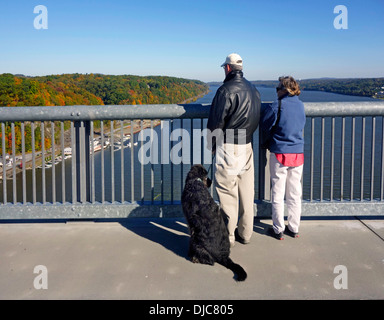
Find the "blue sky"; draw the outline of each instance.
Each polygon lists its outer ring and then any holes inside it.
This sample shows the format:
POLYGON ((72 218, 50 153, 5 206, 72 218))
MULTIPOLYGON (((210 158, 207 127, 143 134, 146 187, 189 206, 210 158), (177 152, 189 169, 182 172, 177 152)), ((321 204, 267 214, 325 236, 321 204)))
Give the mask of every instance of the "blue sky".
POLYGON ((229 53, 238 52, 244 60, 244 74, 248 80, 263 80, 276 79, 281 75, 291 75, 299 79, 323 77, 384 77, 384 0, 296 0, 290 1, 282 0, 264 1, 252 0, 203 0, 147 0, 143 1, 117 0, 91 1, 23 0, 3 1, 0 7, 0 72, 19 73, 30 75, 41 75, 71 73, 93 73, 149 75, 164 75, 211 81, 223 81, 224 73, 221 64, 229 53), (344 4, 348 10, 348 30, 337 30, 332 23, 337 15, 333 13, 334 6, 344 4), (36 16, 33 12, 36 5, 44 5, 48 10, 48 29, 35 30, 33 22, 36 16))

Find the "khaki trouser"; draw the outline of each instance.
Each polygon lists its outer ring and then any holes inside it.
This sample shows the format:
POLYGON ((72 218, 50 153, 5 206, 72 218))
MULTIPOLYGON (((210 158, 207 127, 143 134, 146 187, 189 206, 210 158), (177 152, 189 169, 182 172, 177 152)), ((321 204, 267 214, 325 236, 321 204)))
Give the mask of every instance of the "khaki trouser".
POLYGON ((251 143, 244 145, 229 144, 227 143, 217 148, 216 155, 216 161, 215 165, 216 171, 215 175, 216 185, 216 189, 218 196, 221 210, 227 218, 227 226, 229 233, 229 239, 232 244, 235 240, 234 232, 237 226, 239 235, 246 241, 249 241, 253 232, 254 210, 254 173, 253 152, 251 143))
POLYGON ((270 155, 270 171, 272 186, 272 214, 273 228, 276 234, 283 232, 285 228, 284 219, 284 195, 286 199, 288 227, 292 232, 298 233, 300 224, 302 195, 302 188, 301 181, 303 169, 303 165, 296 167, 291 167, 283 166, 276 158, 276 154, 272 153, 270 155))

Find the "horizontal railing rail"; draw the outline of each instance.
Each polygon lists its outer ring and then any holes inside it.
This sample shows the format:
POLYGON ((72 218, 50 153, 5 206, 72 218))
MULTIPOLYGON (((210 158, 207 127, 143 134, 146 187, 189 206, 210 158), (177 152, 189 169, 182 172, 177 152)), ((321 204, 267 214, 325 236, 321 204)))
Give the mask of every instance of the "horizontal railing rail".
MULTIPOLYGON (((0 172, 0 219, 75 218, 109 218, 143 216, 182 216, 180 201, 184 178, 191 165, 195 163, 204 163, 208 168, 212 159, 206 163, 203 136, 199 134, 206 126, 210 105, 194 104, 171 104, 167 105, 137 105, 22 107, 0 107, 0 130, 1 163, 0 172), (157 137, 157 148, 148 151, 148 140, 138 141, 138 133, 146 128, 151 130, 157 137), (151 162, 143 163, 137 159, 146 153, 150 153, 151 162), (67 149, 71 149, 69 159, 65 160, 67 149), (177 161, 172 161, 171 156, 176 156, 177 161), (189 131, 189 138, 182 135, 189 131), (160 163, 151 160, 157 159, 160 163)), ((303 215, 383 215, 384 165, 384 101, 377 100, 370 102, 327 102, 305 103, 307 122, 305 133, 305 160, 303 180, 303 215)), ((266 150, 259 149, 259 137, 257 129, 253 143, 255 155, 255 216, 270 216, 270 182, 266 150)), ((217 198, 213 187, 210 193, 217 198)), ((209 173, 214 176, 214 169, 209 173)))
MULTIPOLYGON (((82 105, 76 106, 55 106, 33 107, 0 107, 1 117, 1 122, 10 121, 78 121, 134 119, 188 119, 207 118, 209 114, 210 104, 154 104, 152 105, 98 105, 86 106, 82 105)), ((309 102, 305 103, 305 111, 307 117, 336 117, 359 116, 384 116, 384 101, 379 100, 371 102, 309 102)), ((263 104, 268 104, 271 102, 263 102, 263 104)))

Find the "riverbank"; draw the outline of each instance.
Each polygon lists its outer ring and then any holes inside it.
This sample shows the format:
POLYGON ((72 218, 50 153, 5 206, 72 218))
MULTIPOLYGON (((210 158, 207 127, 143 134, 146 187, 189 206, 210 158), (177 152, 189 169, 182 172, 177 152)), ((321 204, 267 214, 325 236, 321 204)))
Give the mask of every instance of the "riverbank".
MULTIPOLYGON (((64 147, 63 147, 65 154, 63 158, 61 145, 55 145, 54 148, 55 152, 53 155, 51 149, 45 150, 44 157, 45 160, 43 164, 43 155, 41 151, 35 153, 35 169, 42 169, 43 165, 46 169, 58 164, 62 161, 72 157, 72 152, 70 151, 71 147, 70 130, 65 131, 64 147)), ((113 133, 115 143, 120 145, 120 149, 123 142, 127 142, 131 146, 130 138, 131 133, 135 134, 139 133, 141 129, 145 129, 158 126, 160 124, 160 120, 152 120, 152 124, 150 120, 143 120, 141 124, 141 120, 133 120, 133 128, 131 131, 131 122, 123 127, 123 141, 121 141, 121 127, 114 128, 113 133)), ((13 156, 9 156, 8 164, 5 166, 7 179, 11 179, 15 170, 16 175, 21 172, 23 167, 27 170, 33 169, 33 153, 31 152, 25 154, 24 162, 21 154, 13 156)), ((90 143, 90 150, 92 150, 91 145, 94 144, 94 153, 101 151, 102 147, 97 147, 96 143, 101 140, 101 129, 99 128, 93 131, 94 136, 100 136, 100 138, 95 138, 90 143)), ((104 149, 115 146, 110 145, 111 135, 111 128, 107 126, 104 130, 105 144, 104 149)), ((4 170, 1 166, 0 171, 0 178, 1 180, 4 174, 4 170)))
POLYGON ((180 103, 181 104, 188 104, 192 102, 196 102, 197 100, 202 98, 207 95, 210 91, 210 88, 209 88, 204 92, 202 93, 197 96, 187 99, 180 103))

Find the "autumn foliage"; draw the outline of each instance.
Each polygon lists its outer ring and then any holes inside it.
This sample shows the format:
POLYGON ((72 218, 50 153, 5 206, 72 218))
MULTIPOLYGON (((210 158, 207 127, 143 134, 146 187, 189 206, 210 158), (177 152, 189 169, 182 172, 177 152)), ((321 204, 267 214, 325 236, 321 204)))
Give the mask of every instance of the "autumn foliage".
POLYGON ((128 75, 75 74, 52 75, 41 77, 33 77, 17 76, 10 74, 2 74, 0 77, 0 106, 60 106, 71 105, 144 104, 156 104, 179 103, 203 93, 208 90, 208 86, 201 81, 161 76, 152 76, 144 77, 128 75))
MULTIPOLYGON (((204 93, 208 90, 208 85, 200 81, 164 76, 151 76, 143 77, 131 75, 74 74, 53 75, 40 77, 28 77, 20 75, 0 74, 0 107, 15 106, 19 107, 28 106, 58 106, 81 105, 125 105, 181 103, 204 93)), ((7 153, 12 149, 11 123, 5 123, 5 144, 7 153)), ((15 147, 17 153, 21 152, 21 136, 20 123, 15 123, 15 147)), ((31 151, 31 128, 26 125, 24 129, 26 152, 31 151)), ((40 126, 35 126, 35 150, 41 150, 41 140, 40 126)), ((45 148, 51 148, 51 137, 45 137, 45 148)), ((3 133, 0 127, 0 147, 1 155, 2 137, 3 133)))

